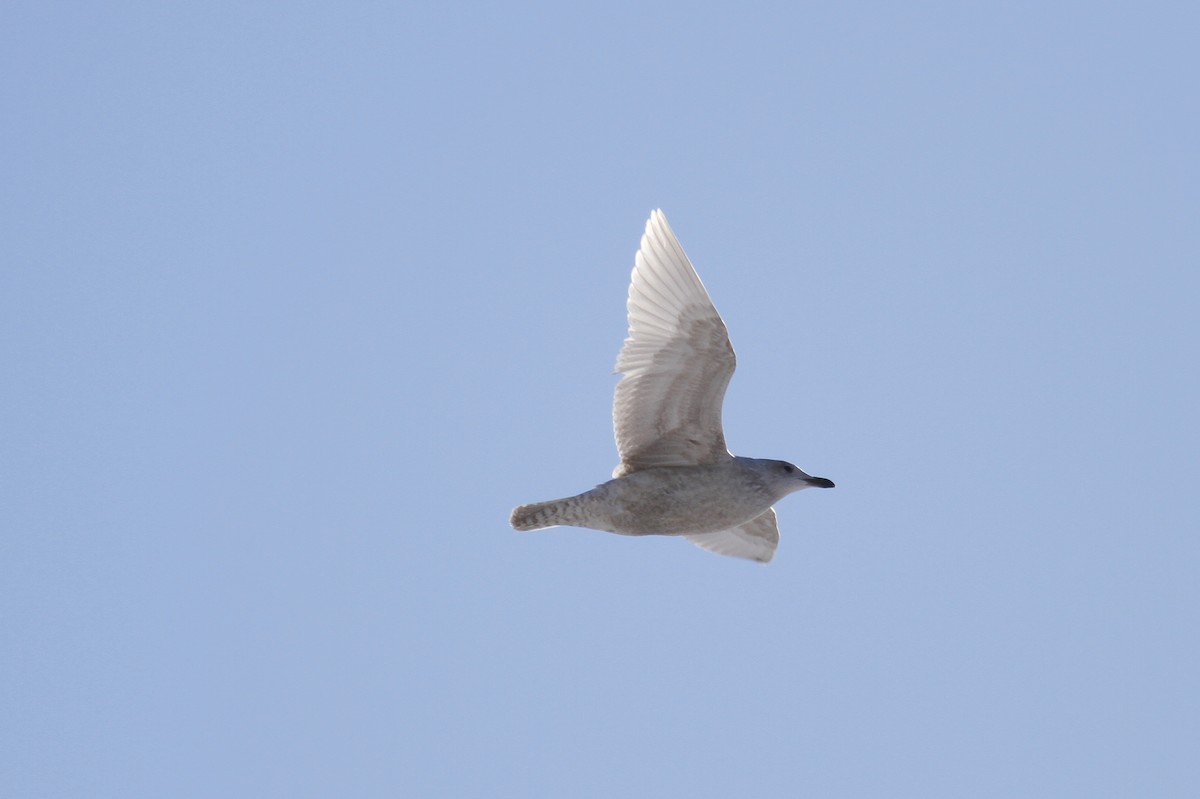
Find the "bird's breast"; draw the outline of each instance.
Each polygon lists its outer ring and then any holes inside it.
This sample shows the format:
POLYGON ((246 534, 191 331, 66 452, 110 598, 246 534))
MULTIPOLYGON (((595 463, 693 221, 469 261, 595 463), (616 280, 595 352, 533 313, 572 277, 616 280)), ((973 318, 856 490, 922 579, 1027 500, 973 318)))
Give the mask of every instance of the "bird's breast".
POLYGON ((610 481, 589 492, 597 510, 605 516, 606 529, 624 534, 676 534, 714 532, 740 525, 761 514, 770 507, 772 500, 761 484, 732 461, 709 465, 660 467, 642 470, 610 481))

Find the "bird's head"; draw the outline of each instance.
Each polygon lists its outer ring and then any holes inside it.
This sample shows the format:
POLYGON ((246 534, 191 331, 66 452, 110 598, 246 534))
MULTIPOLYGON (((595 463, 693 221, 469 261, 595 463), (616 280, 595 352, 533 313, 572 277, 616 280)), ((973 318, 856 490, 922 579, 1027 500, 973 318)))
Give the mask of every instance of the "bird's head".
POLYGON ((785 461, 773 460, 759 460, 768 485, 780 497, 809 487, 833 488, 835 483, 826 478, 809 475, 794 465, 785 461))

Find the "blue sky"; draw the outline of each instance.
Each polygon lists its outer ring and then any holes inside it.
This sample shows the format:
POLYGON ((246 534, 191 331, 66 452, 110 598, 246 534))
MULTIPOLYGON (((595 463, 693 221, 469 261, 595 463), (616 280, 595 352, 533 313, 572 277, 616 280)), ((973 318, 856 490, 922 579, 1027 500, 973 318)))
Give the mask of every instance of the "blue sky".
POLYGON ((1183 3, 753 3, 714 9, 679 3, 37 4, 8 4, 0 68, 5 124, 0 127, 0 363, 3 367, 0 527, 0 794, 25 797, 402 796, 742 797, 1195 796, 1200 789, 1197 446, 1200 172, 1195 5, 1183 3), (727 323, 740 361, 725 404, 727 438, 735 454, 787 459, 838 484, 779 504, 782 545, 769 567, 714 556, 675 539, 633 539, 571 528, 518 535, 506 523, 513 505, 576 493, 606 479, 616 461, 609 412, 628 276, 647 212, 663 207, 727 323))

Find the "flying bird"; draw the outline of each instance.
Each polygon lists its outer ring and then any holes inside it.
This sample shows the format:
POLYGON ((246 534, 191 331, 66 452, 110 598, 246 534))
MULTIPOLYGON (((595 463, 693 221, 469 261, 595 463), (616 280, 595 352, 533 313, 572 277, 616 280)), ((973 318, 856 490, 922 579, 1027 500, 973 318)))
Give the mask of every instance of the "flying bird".
POLYGON ((624 375, 615 388, 613 419, 620 462, 609 481, 577 496, 519 506, 511 514, 510 525, 521 532, 566 524, 627 535, 676 535, 717 554, 770 562, 780 539, 773 505, 788 494, 810 487, 833 488, 830 479, 811 476, 787 461, 734 457, 726 448, 721 419, 723 397, 736 363, 727 329, 661 210, 654 210, 648 219, 632 273, 627 305, 629 331, 615 368, 624 375))

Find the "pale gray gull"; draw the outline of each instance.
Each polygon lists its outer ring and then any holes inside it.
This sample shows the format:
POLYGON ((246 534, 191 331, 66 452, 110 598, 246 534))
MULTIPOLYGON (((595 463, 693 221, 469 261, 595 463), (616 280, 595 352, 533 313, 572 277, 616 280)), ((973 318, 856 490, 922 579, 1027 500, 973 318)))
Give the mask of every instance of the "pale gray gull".
POLYGON ((615 366, 624 376, 616 386, 613 411, 616 442, 620 458, 613 479, 577 496, 516 507, 509 521, 516 530, 526 531, 561 525, 577 526, 627 535, 678 535, 714 553, 766 562, 771 561, 780 539, 773 504, 792 492, 811 487, 834 487, 829 479, 811 476, 785 461, 735 457, 727 450, 721 423, 722 399, 736 364, 726 327, 661 210, 650 214, 635 260, 627 302, 629 332, 615 366))

